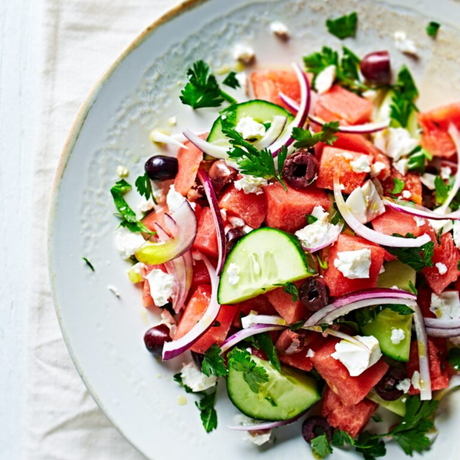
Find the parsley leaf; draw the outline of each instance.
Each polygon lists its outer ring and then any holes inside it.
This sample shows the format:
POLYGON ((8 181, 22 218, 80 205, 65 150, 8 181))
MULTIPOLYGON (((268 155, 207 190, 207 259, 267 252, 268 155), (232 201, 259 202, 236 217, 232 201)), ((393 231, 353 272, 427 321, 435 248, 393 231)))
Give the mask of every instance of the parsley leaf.
POLYGON ((367 432, 363 432, 354 443, 357 452, 362 453, 365 460, 373 460, 377 457, 385 456, 386 450, 385 443, 376 436, 371 434, 367 432))
POLYGON ((270 335, 268 333, 264 333, 256 336, 257 343, 266 355, 269 361, 277 370, 281 372, 281 366, 277 351, 274 345, 270 335))
POLYGON ((440 176, 436 176, 434 183, 435 183, 435 195, 436 203, 442 205, 446 200, 448 196, 449 192, 449 188, 448 186, 443 180, 440 176))
POLYGON ((319 256, 316 256, 318 263, 321 269, 326 270, 328 268, 328 264, 326 259, 325 258, 323 262, 319 256))
POLYGON ((204 429, 208 433, 217 428, 217 413, 215 409, 215 402, 216 398, 217 390, 212 391, 214 392, 208 393, 203 395, 200 401, 195 402, 196 407, 200 410, 200 416, 204 429))
MULTIPOLYGON (((408 265, 416 271, 420 271, 424 268, 433 266, 432 260, 434 248, 434 242, 430 241, 422 246, 413 248, 406 248, 386 247, 387 251, 398 258, 404 264, 408 265)), ((407 233, 405 238, 414 238, 414 234, 407 233)), ((397 233, 392 236, 402 236, 397 233)))
POLYGON ((86 261, 85 262, 94 273, 95 271, 95 269, 91 262, 85 257, 82 257, 82 260, 86 261))
POLYGON ((404 190, 405 186, 405 181, 402 180, 397 178, 393 178, 394 187, 392 191, 390 193, 394 194, 395 195, 400 193, 404 190))
POLYGON ((315 223, 318 219, 315 216, 307 214, 305 217, 307 222, 307 224, 311 225, 311 224, 315 223))
POLYGON ((337 69, 339 66, 339 58, 337 52, 328 47, 323 47, 321 52, 316 52, 309 55, 303 57, 304 63, 308 71, 314 73, 315 77, 323 70, 327 67, 334 65, 337 69))
POLYGON ((440 27, 440 25, 438 22, 432 21, 426 26, 426 33, 431 37, 435 38, 440 27))
POLYGON ((385 309, 389 309, 399 314, 400 315, 405 316, 413 314, 414 312, 411 308, 405 305, 391 304, 387 304, 389 305, 383 305, 382 307, 378 307, 379 312, 385 309))
POLYGON ((407 67, 404 64, 398 74, 397 82, 393 87, 394 94, 391 102, 390 109, 391 127, 401 127, 406 128, 408 124, 412 112, 418 110, 413 101, 418 97, 418 91, 412 76, 407 67))
POLYGON ((332 440, 332 444, 336 447, 343 447, 343 446, 348 444, 350 445, 354 445, 354 439, 346 432, 342 430, 338 429, 337 429, 334 434, 332 440))
POLYGON ((228 374, 227 368, 225 366, 224 359, 221 355, 221 348, 216 344, 214 344, 205 352, 202 364, 202 373, 209 377, 212 374, 217 377, 219 376, 226 377, 228 374))
POLYGON ((299 148, 311 148, 317 144, 318 142, 322 142, 328 145, 332 145, 338 138, 335 134, 339 128, 339 124, 338 120, 333 122, 329 122, 324 124, 321 131, 314 133, 311 132, 310 129, 298 128, 293 128, 292 133, 292 137, 297 141, 294 143, 294 147, 299 148))
POLYGON ((236 72, 232 71, 231 71, 222 82, 223 84, 232 88, 235 89, 241 86, 237 78, 236 77, 236 72))
POLYGON ((432 160, 432 155, 428 151, 424 149, 421 146, 417 146, 411 153, 408 159, 408 171, 414 171, 418 172, 422 174, 425 172, 426 162, 432 160))
POLYGON ((458 348, 452 348, 449 350, 448 357, 448 361, 451 367, 456 370, 460 370, 460 349, 458 348))
POLYGON ((245 350, 234 348, 228 355, 228 366, 234 369, 235 371, 243 373, 243 378, 254 393, 259 393, 261 384, 268 382, 268 375, 264 368, 260 366, 257 366, 256 362, 252 359, 250 354, 245 350))
POLYGON ((154 196, 150 179, 146 172, 144 175, 140 176, 136 179, 135 183, 137 190, 141 196, 144 196, 146 200, 149 200, 149 198, 153 198, 152 199, 155 204, 158 204, 154 196))
POLYGON ((295 284, 291 282, 286 282, 283 288, 283 291, 291 296, 293 302, 297 302, 297 301, 299 297, 299 290, 295 284))
POLYGON ((323 459, 328 455, 332 453, 332 448, 326 435, 327 434, 323 434, 316 437, 311 440, 311 448, 313 453, 316 458, 323 459))
POLYGON ((178 373, 173 376, 173 380, 181 386, 186 392, 187 393, 193 393, 193 390, 188 386, 183 383, 182 374, 180 373, 178 373))
POLYGON ((326 24, 327 28, 330 33, 340 39, 344 39, 350 37, 354 37, 356 33, 357 26, 358 20, 357 12, 353 12, 348 15, 345 15, 336 19, 327 19, 326 24))

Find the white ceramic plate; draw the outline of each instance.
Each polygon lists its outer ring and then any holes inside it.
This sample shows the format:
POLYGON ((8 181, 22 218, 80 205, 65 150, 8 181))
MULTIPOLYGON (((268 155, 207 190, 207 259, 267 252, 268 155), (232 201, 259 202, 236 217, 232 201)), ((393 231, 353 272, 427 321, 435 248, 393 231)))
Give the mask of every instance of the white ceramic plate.
MULTIPOLYGON (((407 61, 417 78, 422 95, 421 107, 430 107, 460 96, 460 73, 457 59, 460 41, 457 27, 460 17, 458 3, 447 0, 430 1, 390 0, 383 1, 263 0, 214 0, 201 2, 192 0, 183 7, 173 11, 142 34, 115 63, 96 86, 80 112, 70 134, 57 175, 50 219, 50 269, 56 309, 69 350, 81 376, 94 398, 113 423, 133 445, 149 458, 157 460, 218 458, 224 460, 241 458, 256 459, 313 458, 301 436, 299 423, 276 431, 277 444, 258 448, 243 442, 241 433, 226 430, 236 412, 224 395, 224 384, 220 385, 221 396, 218 401, 219 429, 208 436, 204 431, 191 396, 187 395, 188 405, 180 406, 177 399, 185 393, 171 380, 182 359, 164 365, 156 362, 145 350, 142 338, 145 330, 157 320, 141 306, 141 293, 126 278, 127 263, 121 260, 113 245, 113 231, 117 225, 109 189, 116 180, 116 168, 120 163, 129 167, 131 184, 142 170, 144 160, 159 150, 149 142, 150 129, 167 126, 167 117, 177 116, 178 127, 187 126, 197 130, 208 129, 213 111, 204 110, 196 114, 179 102, 179 92, 184 83, 186 70, 196 59, 206 59, 214 68, 233 63, 232 48, 237 43, 248 44, 256 49, 258 67, 286 65, 325 45, 339 47, 341 43, 326 32, 325 19, 356 11, 360 14, 358 39, 348 39, 344 43, 359 54, 380 49, 390 49, 394 68, 407 61), (405 30, 420 48, 420 60, 409 59, 395 50, 392 35, 397 30, 405 30), (292 34, 290 42, 282 42, 270 33, 269 24, 276 19, 287 24, 292 34), (424 29, 428 20, 437 20, 443 24, 436 42, 426 35, 424 29), (81 256, 87 256, 97 269, 93 274, 83 263, 81 256), (106 288, 114 285, 122 293, 119 300, 106 288)), ((449 399, 449 408, 444 404, 438 420, 441 433, 433 449, 424 458, 459 459, 460 440, 456 432, 460 422, 460 394, 449 399)), ((387 458, 406 458, 398 447, 390 446, 387 458)), ((336 449, 334 458, 343 459, 355 456, 336 449)))

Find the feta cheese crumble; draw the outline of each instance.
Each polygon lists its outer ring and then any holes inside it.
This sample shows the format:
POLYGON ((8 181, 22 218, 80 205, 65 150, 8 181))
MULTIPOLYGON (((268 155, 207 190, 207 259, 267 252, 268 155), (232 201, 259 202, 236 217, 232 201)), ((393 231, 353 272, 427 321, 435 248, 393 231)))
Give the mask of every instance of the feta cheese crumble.
POLYGON ((289 38, 290 34, 287 26, 283 23, 279 21, 275 21, 270 24, 270 29, 272 33, 281 38, 285 39, 289 38))
POLYGON ((349 196, 346 201, 348 207, 359 221, 363 224, 372 220, 385 212, 385 206, 373 182, 368 180, 362 187, 357 187, 349 196))
POLYGON ((404 392, 402 393, 408 393, 411 385, 411 380, 408 378, 406 378, 402 380, 396 385, 396 389, 397 389, 404 392))
POLYGON ((449 180, 452 175, 452 170, 451 168, 447 166, 448 167, 441 167, 440 174, 442 179, 445 180, 449 180))
POLYGON ((350 162, 353 171, 357 173, 365 172, 366 173, 370 173, 371 171, 371 166, 370 168, 371 163, 368 155, 361 155, 355 160, 350 162))
POLYGON ((134 233, 125 228, 119 228, 115 233, 115 245, 117 249, 120 253, 123 259, 128 259, 135 254, 138 249, 145 244, 145 240, 140 233, 134 233))
POLYGON ((327 92, 332 86, 336 78, 336 65, 330 65, 323 70, 316 76, 315 83, 315 88, 318 94, 323 94, 327 92))
POLYGON ((460 300, 458 291, 446 291, 438 295, 434 293, 431 294, 431 303, 430 310, 435 314, 437 318, 442 319, 460 319, 460 300))
POLYGON ((414 41, 407 38, 407 34, 403 31, 398 31, 394 33, 395 46, 398 50, 405 54, 413 56, 418 56, 418 50, 414 41))
POLYGON ((435 190, 435 181, 436 175, 429 173, 424 173, 420 178, 421 181, 423 185, 424 185, 430 190, 435 190))
POLYGON ((208 377, 200 371, 194 363, 183 364, 181 372, 182 381, 185 385, 189 387, 195 392, 203 391, 215 386, 217 379, 213 374, 208 377))
POLYGON ((154 269, 144 277, 148 281, 150 289, 150 293, 156 306, 159 307, 166 305, 173 294, 174 288, 174 276, 164 272, 160 269, 154 269))
POLYGON ((412 138, 409 132, 403 128, 388 128, 375 134, 374 140, 374 144, 388 156, 397 162, 402 157, 408 155, 418 145, 418 141, 412 138))
POLYGON ((442 275, 446 274, 448 270, 446 265, 442 263, 436 263, 435 265, 440 275, 442 275))
POLYGON ((121 178, 125 178, 128 177, 129 173, 129 170, 125 166, 119 165, 116 170, 117 175, 121 178))
POLYGON ((408 170, 408 166, 409 160, 405 158, 404 158, 393 163, 393 167, 402 175, 404 176, 407 174, 408 170))
MULTIPOLYGON (((184 196, 175 190, 175 188, 174 184, 172 184, 166 197, 166 202, 170 212, 173 213, 179 208, 186 199, 184 196)), ((189 203, 193 210, 197 204, 193 203, 189 203)))
POLYGON ((391 335, 391 342, 396 345, 400 344, 405 338, 405 333, 403 329, 392 328, 391 335))
POLYGON ((419 390, 421 389, 421 376, 419 372, 420 371, 414 371, 414 372, 411 379, 412 387, 413 385, 414 389, 419 390))
POLYGON ((385 163, 381 162, 376 162, 371 165, 371 176, 373 177, 377 177, 386 167, 385 163))
POLYGON ((245 140, 252 139, 259 139, 264 136, 266 132, 266 128, 263 124, 259 123, 249 116, 245 116, 240 119, 235 128, 235 129, 245 140))
POLYGON ((234 263, 230 263, 230 264, 227 270, 228 279, 229 285, 234 286, 239 282, 241 269, 238 265, 234 263))
POLYGON ((401 197, 405 199, 410 199, 412 197, 412 193, 408 190, 403 190, 402 194, 401 192, 401 197))
POLYGON ((343 339, 335 345, 335 352, 331 356, 342 363, 347 369, 351 377, 360 376, 364 371, 374 365, 379 360, 382 355, 378 340, 373 336, 356 336, 353 337, 363 343, 363 347, 357 344, 343 339))
POLYGON ((237 44, 234 49, 233 51, 233 55, 234 59, 241 62, 245 64, 249 64, 250 63, 254 60, 255 56, 255 54, 254 50, 250 47, 246 45, 241 44, 237 44))
POLYGON ((456 220, 458 221, 454 221, 453 226, 453 238, 455 243, 455 247, 460 248, 460 221, 456 220))
POLYGON ((347 279, 362 279, 369 278, 369 272, 371 264, 371 250, 366 248, 366 249, 351 251, 338 252, 337 257, 334 261, 334 265, 347 279))
POLYGON ((263 187, 267 186, 268 182, 266 179, 249 175, 242 175, 242 178, 234 182, 235 188, 240 191, 244 191, 245 194, 249 194, 254 193, 257 195, 263 194, 263 187))
POLYGON ((256 445, 260 446, 270 441, 272 431, 270 429, 267 433, 264 429, 264 431, 246 431, 244 440, 247 441, 251 442, 256 445))
POLYGON ((169 125, 171 126, 175 126, 177 123, 177 117, 175 116, 168 118, 168 120, 167 120, 169 125))
POLYGON ((313 358, 315 354, 314 350, 310 349, 308 349, 306 356, 308 358, 313 358))
POLYGON ((117 288, 111 285, 109 285, 108 284, 107 289, 111 292, 118 298, 120 298, 121 297, 120 293, 117 288))
POLYGON ((426 221, 424 218, 419 218, 421 217, 413 216, 414 220, 417 226, 417 227, 421 227, 425 225, 426 221))

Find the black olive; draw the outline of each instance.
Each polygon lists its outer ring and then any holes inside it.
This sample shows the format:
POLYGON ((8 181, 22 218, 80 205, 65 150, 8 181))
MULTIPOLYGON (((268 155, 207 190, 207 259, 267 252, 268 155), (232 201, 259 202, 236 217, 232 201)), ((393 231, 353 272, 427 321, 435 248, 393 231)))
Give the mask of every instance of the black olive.
POLYGON ((315 438, 324 434, 325 434, 330 443, 332 440, 332 428, 324 417, 320 416, 311 416, 306 419, 303 423, 302 428, 302 434, 306 442, 310 443, 315 438))
POLYGON ((328 288, 326 283, 323 278, 317 277, 310 277, 305 280, 300 287, 299 291, 300 297, 301 302, 306 306, 308 310, 314 312, 318 311, 324 307, 329 303, 329 295, 328 288))
POLYGON ((149 351, 156 356, 160 357, 162 355, 164 344, 171 341, 170 331, 167 325, 163 324, 160 324, 151 328, 145 333, 144 338, 144 342, 147 349, 149 351))
POLYGON ((174 179, 178 172, 178 161, 176 158, 160 155, 149 158, 145 164, 145 171, 151 180, 162 181, 174 179))
POLYGON ((202 368, 202 364, 204 359, 204 355, 202 354, 197 353, 193 351, 191 352, 193 360, 197 367, 201 370, 202 368))
POLYGON ((241 229, 237 228, 232 228, 227 232, 226 237, 226 245, 227 253, 229 253, 233 248, 238 241, 244 236, 244 232, 241 229))
POLYGON ((283 179, 285 179, 294 189, 305 189, 314 181, 317 176, 318 166, 318 162, 314 156, 306 149, 300 149, 299 151, 287 158, 284 164, 282 172, 283 179))
POLYGON ((388 51, 380 51, 367 54, 362 60, 360 66, 361 72, 366 79, 373 82, 382 84, 389 83, 391 79, 391 75, 390 58, 388 51))
POLYGON ((214 162, 209 170, 209 176, 212 183, 214 189, 217 194, 227 185, 234 181, 237 175, 237 171, 226 164, 226 162, 222 160, 219 160, 214 162))
POLYGON ((395 387, 401 382, 400 381, 406 378, 406 374, 404 370, 399 368, 390 368, 380 381, 379 381, 375 387, 375 390, 379 396, 383 399, 387 401, 393 401, 398 399, 405 393, 395 387))

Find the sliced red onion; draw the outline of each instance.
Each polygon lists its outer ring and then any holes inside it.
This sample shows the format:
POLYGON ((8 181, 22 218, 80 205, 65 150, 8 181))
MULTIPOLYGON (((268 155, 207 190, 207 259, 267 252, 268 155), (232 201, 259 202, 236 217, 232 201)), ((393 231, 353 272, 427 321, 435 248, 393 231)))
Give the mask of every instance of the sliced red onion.
POLYGON ((371 229, 360 223, 346 204, 343 197, 337 176, 334 181, 334 197, 338 208, 342 216, 346 222, 356 234, 372 242, 383 246, 396 247, 420 247, 431 241, 429 234, 425 234, 417 238, 412 238, 396 237, 383 234, 371 229))
POLYGON ((210 276, 212 289, 211 297, 209 305, 203 316, 190 331, 180 338, 164 344, 163 353, 163 361, 168 360, 180 355, 191 347, 214 323, 220 311, 220 306, 217 301, 217 294, 219 281, 216 271, 206 256, 200 254, 199 256, 204 262, 210 276))
POLYGON ((266 324, 257 324, 245 329, 240 330, 224 341, 221 347, 221 353, 224 353, 228 350, 233 347, 238 343, 254 335, 259 334, 266 332, 275 331, 285 329, 285 326, 266 324))
POLYGON ((274 315, 268 315, 250 314, 241 318, 242 327, 245 329, 250 327, 255 324, 273 325, 282 326, 286 326, 286 320, 280 316, 274 315))
MULTIPOLYGON (((377 297, 382 298, 396 298, 413 300, 417 299, 416 295, 410 292, 401 289, 381 288, 374 288, 365 290, 358 291, 339 297, 334 300, 333 304, 330 304, 331 309, 329 310, 332 311, 338 307, 347 305, 353 302, 359 301, 361 300, 372 299, 377 297)), ((328 306, 324 308, 330 308, 328 306)))
POLYGON ((254 145, 257 149, 262 150, 271 146, 280 136, 283 132, 287 121, 287 117, 279 116, 274 116, 269 129, 262 138, 254 143, 254 145))
POLYGON ((448 319, 428 318, 424 317, 424 321, 427 328, 442 329, 455 329, 460 328, 460 319, 458 320, 448 319))
POLYGON ((395 210, 418 217, 433 220, 444 220, 448 219, 453 220, 460 220, 460 211, 456 211, 452 213, 444 214, 437 213, 419 205, 415 205, 414 207, 403 205, 387 198, 384 199, 384 204, 389 207, 395 210))
POLYGON ((219 253, 217 267, 217 274, 220 275, 225 261, 226 253, 226 238, 223 221, 216 195, 211 181, 207 172, 203 169, 199 169, 198 173, 198 177, 203 186, 209 203, 217 233, 218 253, 219 253))
POLYGON ((292 110, 298 113, 300 105, 293 99, 288 96, 282 92, 279 92, 279 96, 282 101, 292 110))
MULTIPOLYGON (((445 202, 443 204, 438 210, 440 214, 444 214, 455 197, 457 193, 460 188, 460 168, 458 168, 455 176, 455 180, 451 190, 450 190, 445 202)), ((448 128, 448 132, 452 139, 456 148, 457 152, 457 163, 460 163, 460 133, 455 125, 451 123, 448 128)))
POLYGON ((240 431, 260 431, 273 429, 278 427, 287 425, 293 423, 298 420, 302 417, 307 413, 309 409, 300 414, 288 420, 261 423, 250 425, 244 425, 228 426, 227 428, 231 430, 240 431))
POLYGON ((227 153, 228 148, 216 145, 206 141, 202 139, 199 136, 188 129, 184 129, 183 134, 187 139, 199 149, 208 155, 218 159, 227 159, 228 156, 227 153))
POLYGON ((363 342, 348 334, 335 330, 331 328, 327 328, 324 330, 318 326, 313 327, 309 327, 307 328, 303 327, 301 328, 310 331, 317 332, 326 335, 330 335, 347 341, 367 350, 370 348, 363 342))
POLYGON ((195 213, 186 199, 173 214, 174 219, 170 217, 171 220, 165 220, 172 226, 173 221, 177 231, 176 236, 165 241, 155 242, 147 242, 140 248, 136 251, 135 255, 138 260, 148 265, 159 265, 175 259, 181 256, 189 250, 195 239, 197 232, 197 221, 195 213))
POLYGON ((313 253, 325 248, 333 244, 338 238, 343 228, 343 224, 337 224, 335 225, 331 225, 330 231, 327 232, 324 238, 317 243, 314 247, 306 247, 304 243, 299 239, 301 244, 304 249, 311 253, 313 253))
POLYGON ((448 328, 450 329, 444 328, 435 328, 427 327, 426 330, 428 336, 433 337, 444 338, 448 338, 459 337, 460 335, 460 328, 448 328))

